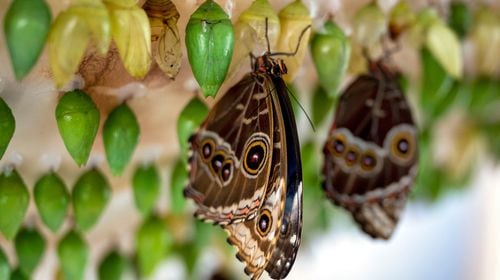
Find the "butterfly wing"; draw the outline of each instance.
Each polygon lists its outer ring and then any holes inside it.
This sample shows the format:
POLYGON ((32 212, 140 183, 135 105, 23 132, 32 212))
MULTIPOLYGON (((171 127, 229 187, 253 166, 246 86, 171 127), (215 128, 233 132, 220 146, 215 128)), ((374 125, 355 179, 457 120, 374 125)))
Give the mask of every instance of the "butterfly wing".
POLYGON ((271 171, 273 136, 273 108, 271 98, 265 86, 266 82, 259 82, 253 74, 248 74, 222 97, 212 109, 197 133, 190 138, 191 156, 189 161, 190 171, 189 183, 185 190, 185 196, 193 199, 198 207, 195 215, 201 219, 213 221, 222 224, 227 224, 252 219, 261 207, 265 196, 271 171))
MULTIPOLYGON (((229 235, 228 242, 236 248, 237 252, 236 257, 245 264, 245 273, 249 275, 252 279, 258 279, 265 269, 269 262, 271 256, 276 247, 276 243, 279 235, 285 207, 286 194, 287 162, 287 144, 284 140, 285 134, 283 119, 280 113, 280 108, 278 103, 273 100, 273 106, 275 114, 273 114, 274 132, 273 141, 272 167, 269 181, 270 185, 267 189, 264 203, 258 212, 255 218, 242 222, 222 226, 229 235)), ((266 79, 266 87, 269 93, 269 99, 275 98, 275 93, 271 87, 271 80, 266 79)))
POLYGON ((417 134, 408 104, 394 77, 381 69, 360 77, 351 84, 340 98, 333 126, 324 147, 325 160, 324 171, 325 181, 324 188, 328 197, 335 203, 349 210, 365 232, 373 237, 389 239, 398 221, 400 213, 404 207, 407 195, 416 175, 417 165, 417 134))
POLYGON ((300 152, 300 148, 294 115, 286 87, 285 83, 281 79, 275 78, 274 82, 277 93, 276 97, 279 101, 283 123, 286 146, 287 177, 286 184, 286 201, 279 234, 276 245, 270 260, 266 268, 271 278, 276 279, 282 279, 287 276, 293 265, 301 242, 302 220, 302 172, 300 152))
POLYGON ((272 187, 268 189, 265 202, 256 218, 245 222, 224 226, 229 235, 228 241, 238 249, 237 258, 246 264, 245 272, 254 279, 258 279, 264 270, 268 271, 270 277, 274 279, 282 279, 286 277, 294 263, 301 239, 302 211, 302 178, 300 154, 300 149, 294 116, 286 88, 282 79, 278 77, 273 77, 274 88, 270 89, 273 100, 275 114, 274 118, 275 122, 274 148, 271 178, 272 187), (267 215, 271 216, 273 221, 267 233, 263 235, 262 219, 267 215))
POLYGON ((285 179, 280 175, 280 171, 276 171, 276 176, 273 176, 272 191, 268 192, 264 203, 262 207, 255 218, 244 222, 228 224, 223 227, 229 235, 228 242, 236 248, 237 252, 236 257, 245 264, 245 273, 253 279, 259 279, 269 262, 271 254, 276 247, 276 242, 280 232, 281 224, 285 203, 285 194, 286 186, 285 179))

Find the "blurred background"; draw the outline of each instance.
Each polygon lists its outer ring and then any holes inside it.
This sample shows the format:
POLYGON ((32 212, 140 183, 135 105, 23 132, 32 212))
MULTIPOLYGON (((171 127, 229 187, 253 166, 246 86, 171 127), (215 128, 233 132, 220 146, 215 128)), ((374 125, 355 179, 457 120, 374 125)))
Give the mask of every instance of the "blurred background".
MULTIPOLYGON (((309 12, 313 38, 322 33, 325 22, 330 18, 345 36, 339 39, 350 50, 342 53, 345 65, 335 89, 327 88, 317 73, 311 46, 306 46, 290 88, 305 109, 295 107, 304 167, 304 207, 303 238, 297 260, 287 279, 500 279, 500 58, 500 1, 378 1, 302 0, 309 12), (327 201, 321 189, 322 147, 333 119, 335 102, 345 86, 367 68, 360 49, 366 47, 374 58, 382 54, 381 38, 385 38, 398 29, 397 50, 391 57, 391 64, 401 72, 401 81, 420 131, 419 146, 419 174, 395 233, 389 241, 374 240, 360 231, 347 212, 327 201), (312 117, 314 132, 303 111, 312 117)), ((235 250, 225 242, 226 234, 218 227, 196 221, 192 216, 194 204, 183 199, 182 190, 188 177, 185 168, 187 135, 196 128, 215 99, 202 97, 187 58, 184 31, 190 16, 203 1, 173 1, 179 13, 178 25, 181 47, 180 72, 171 80, 157 67, 152 68, 143 80, 137 80, 128 74, 114 46, 105 57, 98 57, 93 42, 88 48, 78 70, 63 87, 56 87, 49 46, 62 53, 74 46, 72 40, 43 44, 36 64, 24 78, 16 79, 7 44, 11 39, 2 32, 0 43, 0 96, 12 111, 16 123, 13 137, 0 160, 1 172, 17 171, 30 194, 27 211, 20 219, 20 230, 16 237, 0 233, 0 278, 6 265, 15 276, 32 279, 106 279, 244 279, 243 266, 234 256, 235 250), (81 177, 95 167, 112 187, 92 226, 84 229, 75 218, 75 210, 70 206, 64 209, 62 224, 54 229, 41 217, 39 201, 34 193, 34 186, 43 175, 55 170, 70 194, 81 177), (100 126, 87 163, 80 168, 66 150, 55 116, 55 111, 63 92, 82 88, 95 103, 100 113, 100 126), (103 124, 112 110, 124 101, 132 109, 140 128, 139 142, 121 176, 113 176, 106 160, 103 137, 103 124), (154 170, 156 191, 142 189, 137 170, 154 170), (153 196, 148 209, 138 206, 138 197, 153 196)), ((254 1, 218 0, 234 25, 254 1)), ((93 5, 95 1, 45 0, 52 16, 52 29, 57 15, 75 5, 93 5)), ((218 97, 250 70, 246 60, 242 67, 232 67, 219 92, 218 97)), ((0 0, 0 29, 5 30, 6 12, 14 1, 0 0)), ((269 0, 275 14, 294 1, 269 0)), ((140 8, 145 1, 124 1, 140 8)), ((0 219, 13 213, 2 208, 0 219)), ((83 211, 93 212, 92 202, 83 211)), ((104 1, 113 10, 113 1, 104 1)))

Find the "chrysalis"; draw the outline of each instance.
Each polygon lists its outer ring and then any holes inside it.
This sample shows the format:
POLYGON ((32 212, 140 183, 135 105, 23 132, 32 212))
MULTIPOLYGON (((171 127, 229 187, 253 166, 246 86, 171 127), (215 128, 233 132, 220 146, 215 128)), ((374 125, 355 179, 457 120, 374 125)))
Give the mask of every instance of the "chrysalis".
POLYGON ((99 2, 91 4, 76 4, 59 14, 51 26, 48 38, 50 61, 53 78, 57 87, 61 87, 68 83, 73 75, 77 70, 78 66, 84 55, 86 49, 91 39, 96 45, 97 49, 100 54, 105 54, 108 50, 111 39, 111 28, 109 16, 105 6, 99 2))
POLYGON ((16 170, 9 171, 0 171, 0 214, 0 233, 7 239, 13 239, 16 235, 24 219, 29 203, 29 194, 25 183, 16 170), (9 214, 2 214, 7 213, 9 214))
POLYGON ((64 279, 80 280, 84 280, 85 268, 89 260, 89 249, 87 244, 80 234, 72 229, 61 239, 57 247, 57 253, 59 262, 64 279))
POLYGON ((75 223, 81 231, 86 231, 93 227, 99 220, 111 197, 111 188, 106 178, 98 169, 92 169, 87 171, 79 177, 73 188, 72 195, 72 202, 74 210, 75 223))
POLYGON ((14 0, 10 6, 5 16, 4 28, 6 41, 15 75, 18 80, 22 79, 26 75, 36 63, 45 43, 51 20, 51 15, 50 10, 47 4, 44 0, 14 0))
POLYGON ((113 39, 117 47, 124 66, 129 74, 138 79, 142 79, 149 71, 151 63, 151 31, 148 18, 144 10, 137 6, 126 8, 112 5, 108 5, 108 9, 112 28, 111 33, 113 39))
POLYGON ((186 45, 189 61, 194 75, 203 92, 204 96, 215 96, 226 77, 234 48, 234 33, 232 24, 229 17, 219 5, 212 0, 207 0, 192 14, 186 27, 186 45))
POLYGON ((347 39, 343 31, 332 21, 327 21, 321 30, 314 34, 310 45, 311 53, 320 83, 327 92, 330 97, 337 96, 337 92, 341 82, 347 69, 351 50, 349 41, 347 39))
POLYGON ((179 32, 177 24, 179 17, 179 13, 174 4, 169 0, 147 0, 143 7, 148 16, 151 28, 152 54, 156 63, 165 74, 172 79, 176 77, 180 69, 182 53, 179 32))
POLYGON ((310 29, 306 30, 304 34, 301 32, 311 25, 312 21, 309 11, 305 5, 300 0, 296 0, 288 5, 280 11, 279 15, 281 28, 280 33, 280 37, 278 43, 278 50, 281 52, 291 53, 297 51, 293 56, 287 56, 283 58, 284 62, 287 67, 287 73, 282 78, 287 82, 291 82, 297 74, 301 66, 306 53, 308 49, 308 43, 310 35, 310 29), (297 49, 297 44, 299 36, 303 36, 300 43, 297 49))
POLYGON ((92 99, 84 92, 80 90, 75 90, 64 94, 57 105, 55 115, 60 134, 66 148, 71 156, 78 166, 85 165, 89 156, 99 127, 100 117, 99 111, 92 99))
POLYGON ((111 172, 115 176, 120 176, 131 159, 133 153, 139 141, 140 129, 136 116, 129 106, 125 102, 115 108, 108 116, 103 127, 103 140, 107 159, 111 172))
POLYGON ((242 66, 247 66, 249 61, 249 53, 257 54, 261 54, 267 49, 266 30, 266 18, 267 20, 267 33, 269 40, 270 48, 275 49, 280 33, 280 25, 278 16, 273 9, 267 0, 255 0, 240 16, 234 27, 235 31, 235 46, 229 72, 229 75, 232 76, 238 72, 242 66))

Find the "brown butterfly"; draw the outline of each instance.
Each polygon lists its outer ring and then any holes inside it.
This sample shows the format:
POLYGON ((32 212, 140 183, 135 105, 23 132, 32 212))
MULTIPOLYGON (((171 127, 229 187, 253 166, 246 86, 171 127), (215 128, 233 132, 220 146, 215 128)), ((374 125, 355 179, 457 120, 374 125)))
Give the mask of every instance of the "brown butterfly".
POLYGON ((364 231, 375 238, 389 239, 393 232, 403 209, 410 189, 417 173, 418 152, 417 133, 410 109, 401 88, 398 83, 396 74, 389 70, 382 60, 370 63, 370 73, 362 75, 352 82, 340 97, 334 121, 323 149, 325 160, 323 171, 325 178, 323 187, 328 198, 338 205, 348 210, 364 231))
POLYGON ((237 258, 245 264, 245 272, 253 279, 258 279, 266 269, 272 279, 281 279, 287 276, 295 260, 301 238, 302 216, 302 177, 300 149, 294 116, 287 89, 282 77, 286 72, 286 68, 281 59, 273 59, 274 54, 268 51, 262 56, 254 58, 253 71, 247 74, 222 97, 214 106, 200 128, 190 139, 191 155, 189 160, 190 172, 189 184, 184 191, 185 196, 194 200, 197 205, 196 216, 204 221, 211 221, 222 226, 229 236, 227 241, 237 248, 237 258))

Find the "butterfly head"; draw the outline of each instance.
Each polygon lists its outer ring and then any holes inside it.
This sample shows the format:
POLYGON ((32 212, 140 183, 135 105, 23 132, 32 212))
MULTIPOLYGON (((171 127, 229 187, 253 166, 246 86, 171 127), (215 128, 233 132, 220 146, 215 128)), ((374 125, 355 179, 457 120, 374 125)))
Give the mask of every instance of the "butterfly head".
POLYGON ((254 72, 264 74, 269 74, 275 76, 281 76, 287 73, 287 68, 282 59, 276 59, 272 58, 270 53, 267 53, 263 55, 256 58, 254 64, 254 72))

